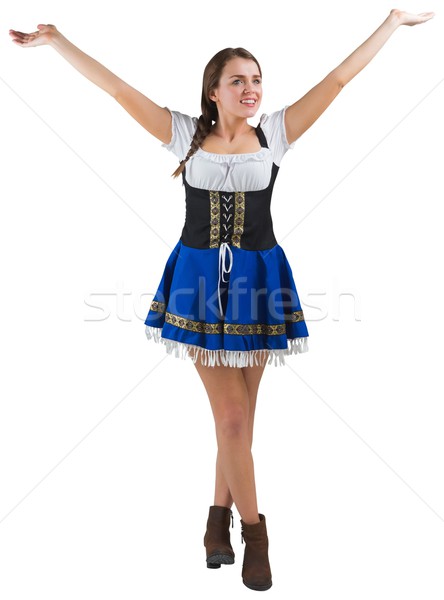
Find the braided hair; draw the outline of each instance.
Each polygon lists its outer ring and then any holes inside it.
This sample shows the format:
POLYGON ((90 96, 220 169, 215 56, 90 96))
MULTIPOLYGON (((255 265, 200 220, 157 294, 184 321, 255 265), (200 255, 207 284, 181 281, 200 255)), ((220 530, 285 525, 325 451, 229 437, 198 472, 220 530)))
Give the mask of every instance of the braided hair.
POLYGON ((212 128, 213 121, 217 123, 218 113, 216 103, 208 97, 210 92, 218 87, 220 77, 225 66, 232 58, 239 57, 252 60, 257 64, 261 77, 262 73, 258 62, 252 54, 243 48, 239 47, 237 48, 225 48, 213 56, 204 69, 201 102, 201 109, 202 113, 198 119, 197 126, 187 154, 172 175, 172 177, 178 177, 183 171, 187 162, 202 145, 205 139, 209 134, 212 128))

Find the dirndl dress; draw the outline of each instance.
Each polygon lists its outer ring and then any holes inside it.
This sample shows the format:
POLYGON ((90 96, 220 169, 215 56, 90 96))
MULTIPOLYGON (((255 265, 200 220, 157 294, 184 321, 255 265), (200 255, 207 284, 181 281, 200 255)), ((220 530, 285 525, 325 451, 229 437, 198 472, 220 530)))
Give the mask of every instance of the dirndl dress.
MULTIPOLYGON (((283 154, 295 145, 287 142, 284 120, 286 106, 282 110, 261 116, 256 131, 261 147, 258 152, 243 154, 216 154, 199 149, 188 161, 182 175, 186 196, 186 215, 181 237, 169 256, 145 321, 145 331, 147 338, 164 344, 168 353, 181 358, 190 358, 207 366, 223 365, 233 367, 242 367, 263 364, 285 365, 285 355, 307 352, 309 334, 290 265, 283 250, 274 237, 270 206, 273 188, 283 154)), ((170 111, 172 116, 172 138, 170 144, 161 144, 182 160, 187 153, 197 125, 197 118, 175 111, 170 111)))

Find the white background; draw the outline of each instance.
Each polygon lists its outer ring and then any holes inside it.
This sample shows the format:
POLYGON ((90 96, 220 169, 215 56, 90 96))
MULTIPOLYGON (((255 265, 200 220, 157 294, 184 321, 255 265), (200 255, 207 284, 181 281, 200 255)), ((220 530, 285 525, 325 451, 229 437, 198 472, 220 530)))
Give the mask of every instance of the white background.
MULTIPOLYGON (((81 75, 50 47, 19 48, 10 41, 8 28, 34 32, 38 23, 53 23, 73 43, 159 104, 199 116, 202 72, 207 61, 222 47, 243 45, 257 57, 263 69, 264 100, 257 117, 297 100, 364 41, 385 19, 393 5, 385 1, 252 4, 236 2, 52 2, 14 2, 0 11, 1 177, 1 392, 0 596, 6 600, 30 598, 97 600, 181 597, 188 592, 198 598, 234 598, 253 593, 241 583, 242 552, 238 511, 231 537, 236 556, 235 566, 206 570, 203 537, 214 488, 215 436, 209 401, 192 363, 166 355, 164 347, 146 340, 143 323, 167 258, 180 236, 184 218, 184 194, 180 181, 169 178, 178 162, 109 96, 81 75)), ((444 495, 443 479, 442 286, 443 115, 443 16, 438 5, 413 2, 398 7, 412 12, 435 11, 437 16, 426 24, 398 29, 370 64, 352 80, 282 162, 273 197, 274 230, 290 262, 307 319, 310 352, 287 358, 287 367, 266 367, 259 394, 253 450, 260 512, 267 516, 273 584, 269 597, 354 599, 442 598, 444 495)))

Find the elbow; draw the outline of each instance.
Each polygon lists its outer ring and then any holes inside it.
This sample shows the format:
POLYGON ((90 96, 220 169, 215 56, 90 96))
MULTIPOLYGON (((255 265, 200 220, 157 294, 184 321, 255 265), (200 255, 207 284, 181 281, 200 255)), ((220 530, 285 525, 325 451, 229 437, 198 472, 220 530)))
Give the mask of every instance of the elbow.
POLYGON ((112 87, 109 92, 112 97, 118 102, 121 103, 121 101, 124 96, 125 90, 125 86, 126 88, 128 87, 126 83, 122 80, 119 78, 118 80, 113 83, 112 87))
POLYGON ((338 69, 334 69, 329 75, 329 77, 333 80, 339 91, 345 86, 347 82, 343 72, 342 74, 338 69))
POLYGON ((120 103, 121 94, 121 90, 119 86, 116 85, 110 92, 110 94, 114 99, 115 100, 120 103))

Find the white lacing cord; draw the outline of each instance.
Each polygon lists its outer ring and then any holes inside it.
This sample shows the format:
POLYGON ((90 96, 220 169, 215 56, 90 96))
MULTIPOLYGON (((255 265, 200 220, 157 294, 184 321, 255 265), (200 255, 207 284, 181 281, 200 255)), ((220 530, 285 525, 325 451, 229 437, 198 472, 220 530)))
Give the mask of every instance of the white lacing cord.
POLYGON ((219 248, 219 270, 218 291, 219 309, 222 316, 223 316, 222 306, 221 301, 220 284, 222 279, 223 282, 228 282, 224 278, 224 274, 228 273, 231 271, 233 263, 233 255, 228 242, 222 242, 219 248), (229 269, 225 269, 225 259, 227 251, 228 251, 230 259, 229 269))

